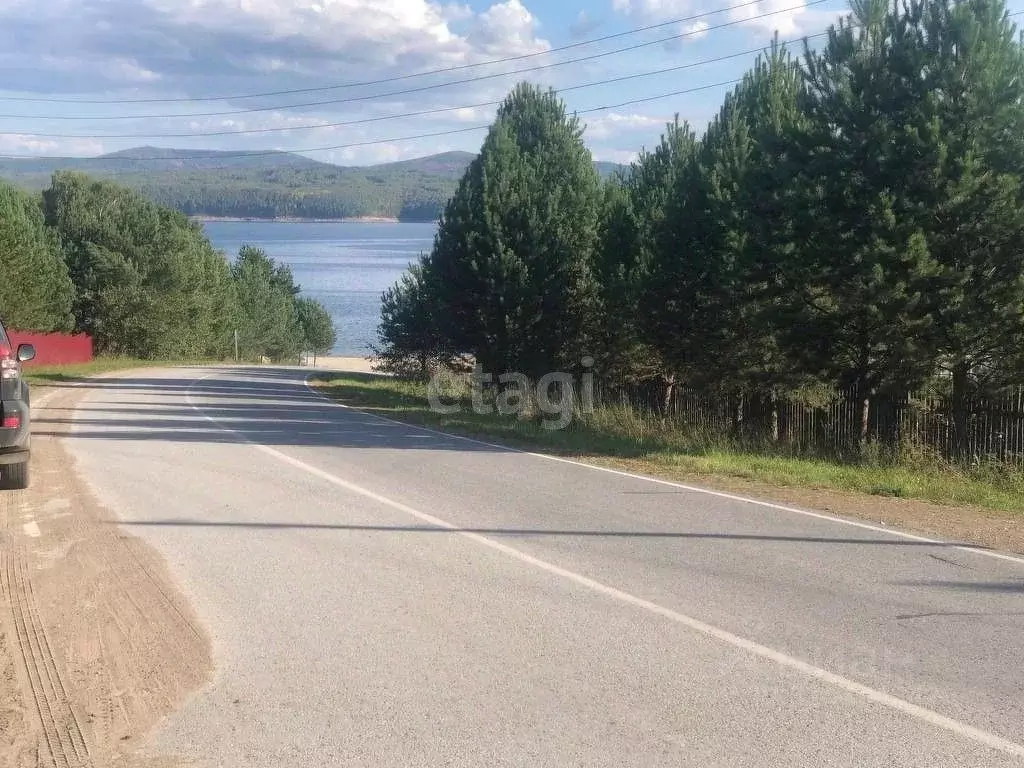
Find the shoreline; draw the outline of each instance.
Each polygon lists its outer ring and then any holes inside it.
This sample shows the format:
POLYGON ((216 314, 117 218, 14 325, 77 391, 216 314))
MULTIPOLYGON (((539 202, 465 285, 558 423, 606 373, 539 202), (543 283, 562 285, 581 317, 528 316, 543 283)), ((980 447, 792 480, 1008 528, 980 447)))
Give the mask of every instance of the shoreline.
POLYGON ((326 218, 280 217, 274 218, 242 217, 194 215, 188 217, 191 221, 204 222, 257 223, 263 222, 272 223, 390 223, 394 224, 401 223, 432 223, 428 221, 420 221, 404 220, 392 217, 376 217, 326 218))

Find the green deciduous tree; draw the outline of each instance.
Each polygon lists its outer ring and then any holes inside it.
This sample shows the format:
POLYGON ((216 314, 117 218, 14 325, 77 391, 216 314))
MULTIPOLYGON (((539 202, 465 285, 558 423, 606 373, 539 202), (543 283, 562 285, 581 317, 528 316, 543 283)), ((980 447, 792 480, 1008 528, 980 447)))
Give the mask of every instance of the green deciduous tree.
POLYGON ((283 279, 279 266, 261 249, 247 245, 241 247, 231 268, 238 309, 239 356, 247 360, 256 360, 264 356, 276 362, 297 358, 301 350, 304 337, 297 310, 295 298, 288 280, 283 279))
POLYGON ((48 332, 70 330, 73 326, 72 306, 74 291, 55 233, 46 227, 39 199, 0 182, 0 318, 10 328, 48 332))
POLYGON ((315 355, 322 355, 327 353, 333 348, 337 341, 337 333, 331 315, 321 303, 313 299, 305 297, 297 297, 295 301, 296 311, 303 335, 303 350, 311 352, 315 355))
POLYGON ((111 183, 93 180, 78 173, 58 172, 43 197, 47 221, 60 237, 71 278, 76 286, 75 315, 76 327, 93 335, 98 352, 145 357, 197 357, 223 354, 227 340, 225 318, 232 310, 227 266, 196 227, 179 212, 154 205, 133 192, 111 183))

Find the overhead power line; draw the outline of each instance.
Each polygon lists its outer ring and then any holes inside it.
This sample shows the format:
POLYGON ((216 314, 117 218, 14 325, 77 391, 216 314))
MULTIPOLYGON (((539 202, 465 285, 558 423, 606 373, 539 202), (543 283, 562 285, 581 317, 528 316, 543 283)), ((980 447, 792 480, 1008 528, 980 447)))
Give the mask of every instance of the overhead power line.
POLYGON ((716 30, 752 21, 821 4, 832 0, 811 0, 798 6, 792 6, 741 19, 640 43, 617 49, 547 64, 499 73, 495 73, 441 83, 369 95, 277 106, 247 108, 229 111, 139 115, 106 115, 92 116, 70 115, 0 115, 2 119, 61 120, 74 120, 91 121, 215 117, 276 111, 336 104, 363 102, 435 90, 442 88, 560 67, 565 65, 595 60, 716 30))
MULTIPOLYGON (((501 100, 490 101, 365 118, 337 122, 266 128, 191 132, 165 133, 89 134, 39 133, 33 132, 26 134, 39 138, 81 139, 124 139, 189 138, 279 133, 295 131, 355 126, 398 119, 405 119, 500 105, 501 100)), ((559 88, 558 94, 629 81, 676 72, 756 54, 765 50, 763 46, 651 71, 620 76, 559 88)), ((797 39, 780 42, 780 47, 828 35, 827 31, 797 39)))
POLYGON ((91 104, 128 104, 227 101, 316 92, 376 85, 494 65, 524 60, 630 36, 653 30, 697 20, 718 14, 757 5, 764 0, 746 0, 741 3, 723 8, 635 28, 540 51, 454 66, 394 77, 365 81, 313 87, 289 89, 256 93, 198 97, 118 99, 88 99, 45 97, 1 97, 0 101, 11 101, 41 103, 91 104))
MULTIPOLYGON (((221 158, 259 157, 279 155, 284 153, 301 154, 342 150, 382 144, 402 142, 460 134, 489 129, 491 125, 483 124, 456 129, 398 137, 379 139, 329 146, 283 150, 242 151, 217 153, 221 158)), ((589 114, 629 106, 721 87, 735 85, 742 81, 742 77, 730 80, 664 93, 576 111, 577 115, 589 114)), ((163 157, 145 157, 145 161, 173 161, 211 159, 210 151, 194 155, 171 155, 163 157)), ((72 159, 78 162, 130 162, 135 159, 107 155, 94 157, 58 159, 72 159)), ((49 159, 36 155, 0 155, 2 159, 23 159, 42 160, 49 159)))

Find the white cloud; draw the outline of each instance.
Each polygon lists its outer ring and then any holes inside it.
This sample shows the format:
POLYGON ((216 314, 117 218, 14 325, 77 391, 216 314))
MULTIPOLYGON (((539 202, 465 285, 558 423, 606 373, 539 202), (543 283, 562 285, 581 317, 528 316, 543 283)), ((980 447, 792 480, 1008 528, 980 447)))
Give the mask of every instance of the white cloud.
POLYGON ((29 135, 9 134, 0 134, 0 154, 51 156, 85 156, 101 154, 105 151, 102 141, 90 139, 47 139, 29 135))
MULTIPOLYGON (((255 131, 263 131, 270 135, 276 135, 272 131, 279 135, 288 135, 293 130, 310 128, 313 132, 334 130, 326 125, 329 121, 323 118, 279 112, 270 113, 256 113, 231 117, 208 117, 191 120, 185 129, 180 123, 172 121, 154 121, 149 123, 149 129, 156 133, 180 133, 201 135, 205 133, 255 131)), ((254 134, 241 133, 240 137, 249 140, 254 134)))
POLYGON ((450 113, 439 113, 442 118, 446 116, 461 122, 474 123, 489 123, 493 120, 495 111, 494 108, 488 107, 485 108, 481 107, 471 108, 459 108, 450 113))
POLYGON ((694 3, 690 0, 613 0, 613 9, 618 12, 633 15, 665 19, 690 15, 694 12, 694 3))
POLYGON ((585 136, 592 140, 602 140, 639 131, 645 131, 651 133, 663 130, 669 119, 638 114, 624 114, 611 112, 600 116, 586 120, 586 127, 585 136))
POLYGON ((761 0, 761 2, 730 10, 728 14, 729 21, 742 21, 751 26, 770 34, 777 30, 781 36, 788 36, 798 33, 799 28, 799 17, 807 10, 803 2, 797 3, 792 0, 761 0))
POLYGON ((313 153, 309 156, 318 161, 350 166, 356 165, 361 166, 400 161, 421 157, 431 154, 438 153, 470 147, 469 151, 478 151, 479 142, 463 145, 455 143, 443 143, 420 141, 416 142, 388 143, 343 149, 330 152, 313 153))
POLYGON ((159 74, 141 65, 134 59, 122 57, 113 57, 103 65, 104 72, 113 79, 121 80, 130 83, 149 83, 162 79, 159 74))
MULTIPOLYGON (((17 0, 0 0, 0 65, 8 94, 120 99, 178 99, 182 101, 124 105, 23 104, 16 108, 22 114, 81 115, 82 120, 39 120, 5 124, 22 138, 5 143, 8 154, 96 154, 145 144, 186 149, 304 150, 382 140, 381 144, 308 154, 317 159, 351 165, 397 160, 452 149, 478 149, 482 130, 421 139, 395 140, 491 123, 496 108, 463 106, 501 101, 515 82, 525 77, 543 86, 570 86, 655 65, 644 51, 640 61, 615 58, 562 69, 525 73, 434 89, 433 85, 506 70, 491 66, 442 77, 408 78, 416 73, 526 54, 537 56, 512 68, 549 64, 547 32, 531 9, 543 7, 538 0, 449 0, 17 0), (96 141, 28 137, 29 132, 97 135, 96 141), (256 97, 212 98, 225 94, 268 93, 295 89, 298 93, 256 97), (194 135, 238 131, 259 131, 222 136, 194 135), (401 114, 445 110, 399 120, 401 114)), ((620 111, 587 115, 586 142, 620 154, 658 141, 667 119, 620 111)), ((616 84, 601 91, 566 92, 569 111, 623 101, 634 92, 616 84)), ((678 0, 619 0, 620 12, 688 15, 701 10, 678 0)), ((646 80, 638 95, 671 89, 646 80)), ((699 36, 709 32, 699 21, 686 25, 699 36)), ((594 24, 587 12, 574 17, 578 23, 594 24)), ((649 108, 672 111, 668 101, 649 108)))
POLYGON ((165 89, 188 95, 274 90, 350 80, 377 79, 522 54, 541 53, 552 46, 538 35, 539 21, 521 0, 499 0, 476 14, 466 3, 442 3, 431 0, 103 0, 35 0, 33 8, 27 0, 5 4, 0 0, 0 61, 9 90, 78 93, 139 87, 162 79, 165 89), (25 67, 26 57, 43 66, 25 67), (60 51, 59 55, 39 55, 44 51, 60 51), (270 78, 260 88, 257 77, 270 78), (45 78, 56 70, 60 78, 45 78))
MULTIPOLYGON (((541 0, 489 0, 472 8, 465 0, 0 0, 0 65, 7 94, 118 99, 158 99, 147 104, 24 104, 18 114, 62 116, 60 123, 41 117, 1 125, 23 137, 5 142, 11 155, 78 151, 88 155, 146 144, 170 147, 262 150, 279 147, 297 150, 419 134, 492 121, 494 109, 459 106, 502 100, 519 76, 508 76, 450 87, 417 91, 418 87, 500 70, 491 67, 445 78, 408 79, 408 75, 527 54, 542 54, 552 46, 540 35, 540 22, 527 5, 541 0), (87 144, 41 136, 29 141, 30 132, 96 135, 102 140, 87 144), (383 119, 409 113, 448 108, 452 110, 404 120, 383 119), (247 94, 291 91, 299 93, 250 98, 247 94), (234 136, 194 135, 254 130, 234 136), (348 84, 368 81, 374 85, 353 87, 348 84)), ((394 159, 394 151, 375 147, 355 148, 338 158, 351 163, 394 159)), ((437 141, 401 141, 405 153, 436 151, 437 141)), ((472 134, 456 134, 455 146, 473 143, 472 134)), ((530 65, 547 61, 540 55, 530 65)))
POLYGON ((681 28, 681 33, 688 35, 686 39, 695 40, 703 38, 707 36, 707 31, 709 26, 708 22, 702 20, 688 24, 683 24, 681 28))
POLYGON ((471 7, 465 4, 458 5, 454 3, 441 8, 441 14, 448 23, 464 21, 473 17, 474 13, 471 7))
MULTIPOLYGON (((770 34, 777 30, 782 37, 821 31, 840 14, 848 10, 845 6, 842 10, 825 10, 818 8, 807 8, 805 0, 765 0, 735 8, 736 3, 730 0, 716 0, 711 3, 696 3, 691 0, 613 0, 613 8, 619 13, 649 21, 664 21, 691 16, 704 12, 723 11, 707 20, 698 21, 681 30, 703 32, 711 25, 726 22, 736 22, 740 25, 770 34)), ((687 39, 696 39, 705 35, 692 35, 687 39)))
POLYGON ((406 148, 397 144, 380 144, 333 151, 329 153, 315 153, 314 158, 321 161, 331 162, 341 165, 365 165, 392 162, 406 158, 406 148))
POLYGON ((496 57, 542 52, 551 47, 548 42, 537 37, 538 19, 518 0, 507 0, 492 6, 478 17, 467 39, 473 47, 496 57))
MULTIPOLYGON (((250 0, 140 0, 144 5, 158 12, 165 20, 180 26, 196 26, 206 30, 243 35, 265 43, 292 46, 297 42, 344 55, 351 54, 369 63, 394 64, 408 57, 424 57, 457 62, 477 59, 482 55, 506 56, 545 50, 551 46, 536 37, 537 18, 518 0, 500 1, 478 15, 467 5, 442 5, 426 0, 250 0), (470 32, 460 36, 451 26, 461 22, 470 22, 470 32)), ((267 61, 267 56, 259 56, 256 61, 267 61)))
POLYGON ((591 153, 594 159, 600 161, 612 162, 624 165, 627 165, 635 161, 638 157, 639 153, 635 150, 631 150, 607 148, 598 147, 591 153))
POLYGON ((426 0, 376 0, 370 3, 365 0, 294 0, 287 2, 271 0, 142 0, 143 4, 158 11, 170 20, 182 24, 198 25, 207 29, 232 29, 260 33, 271 39, 285 39, 298 36, 317 40, 337 50, 354 38, 360 38, 401 42, 403 38, 428 39, 442 43, 453 40, 442 7, 426 0))

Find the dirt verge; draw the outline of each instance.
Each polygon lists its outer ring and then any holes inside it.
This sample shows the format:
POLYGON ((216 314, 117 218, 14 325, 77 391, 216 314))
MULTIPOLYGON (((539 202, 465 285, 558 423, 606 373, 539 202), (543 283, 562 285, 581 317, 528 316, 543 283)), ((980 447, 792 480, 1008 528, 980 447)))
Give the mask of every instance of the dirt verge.
MULTIPOLYGON (((0 758, 10 768, 100 766, 160 768, 183 764, 172 759, 141 758, 135 750, 152 727, 208 679, 211 672, 209 644, 182 596, 177 592, 158 555, 140 541, 107 522, 113 515, 101 506, 73 470, 73 461, 56 437, 34 437, 31 487, 28 491, 0 492, 0 758)), ((39 411, 57 419, 70 416, 80 390, 54 388, 39 411)), ((43 393, 32 398, 39 405, 43 393)))
POLYGON ((921 500, 887 497, 823 488, 805 488, 774 485, 758 481, 714 475, 699 475, 665 471, 648 462, 605 457, 589 456, 585 461, 596 465, 663 478, 708 489, 728 492, 754 499, 794 506, 805 510, 835 515, 926 537, 969 544, 984 548, 1024 555, 1024 515, 966 505, 944 505, 921 500))

